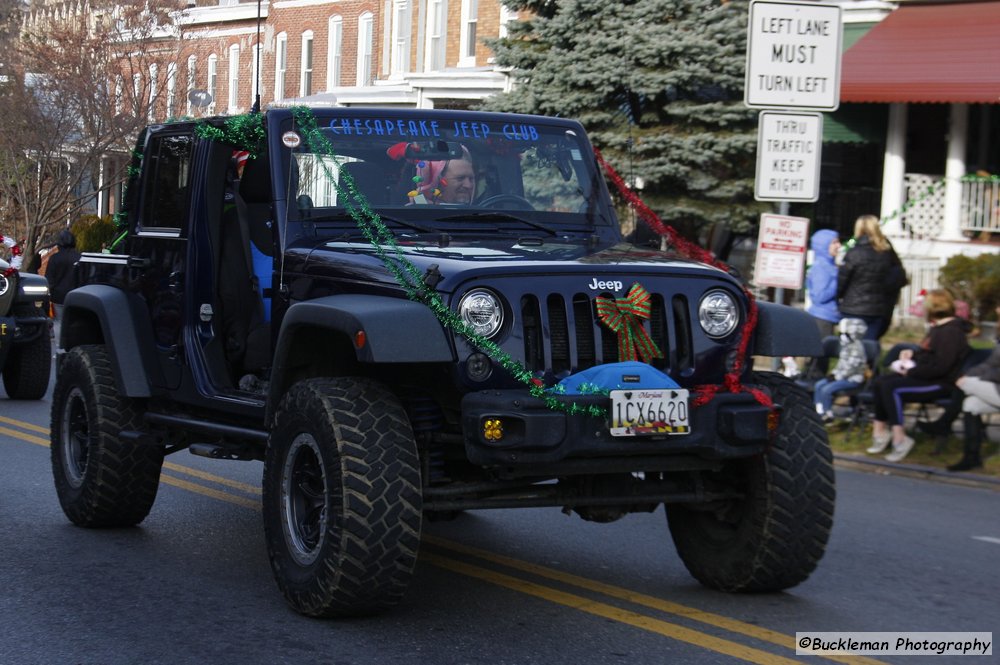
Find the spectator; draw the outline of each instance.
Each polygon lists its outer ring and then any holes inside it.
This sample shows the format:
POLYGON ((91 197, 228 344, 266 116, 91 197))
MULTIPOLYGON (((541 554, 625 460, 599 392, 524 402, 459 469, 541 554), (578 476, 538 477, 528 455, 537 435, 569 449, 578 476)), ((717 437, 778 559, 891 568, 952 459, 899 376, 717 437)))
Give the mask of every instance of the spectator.
POLYGON ((817 231, 812 235, 810 244, 813 251, 813 263, 806 276, 806 286, 810 301, 807 311, 816 321, 822 337, 833 335, 835 324, 842 319, 837 307, 837 280, 838 270, 835 259, 841 247, 838 234, 834 230, 823 229, 817 231))
POLYGON ((949 471, 967 471, 982 467, 981 451, 985 430, 981 415, 1000 411, 1000 355, 1000 347, 996 347, 987 361, 971 368, 965 376, 959 378, 956 383, 966 396, 962 403, 964 427, 963 457, 956 463, 948 466, 949 471))
POLYGON ((75 285, 75 266, 81 255, 75 248, 75 237, 67 228, 59 233, 57 241, 58 252, 54 254, 48 262, 46 273, 46 277, 49 283, 52 300, 55 304, 56 318, 60 318, 62 306, 66 295, 75 285))
POLYGON ((859 387, 864 383, 867 366, 867 358, 862 339, 868 326, 860 319, 846 318, 840 321, 840 349, 837 364, 830 378, 822 378, 814 385, 814 400, 816 409, 825 424, 833 421, 832 405, 835 393, 842 390, 859 387))
MULTIPOLYGON (((981 415, 1000 411, 1000 344, 994 348, 987 360, 970 368, 955 384, 966 394, 962 404, 964 427, 964 438, 963 455, 960 461, 948 467, 949 471, 966 471, 982 467, 981 447, 985 432, 981 415)), ((998 316, 1000 316, 1000 307, 997 307, 998 316)), ((950 430, 950 420, 948 426, 950 430)))
MULTIPOLYGON (((957 398, 949 401, 939 417, 933 421, 918 421, 916 425, 919 430, 929 435, 939 437, 948 437, 951 433, 954 420, 964 411, 962 398, 957 398)), ((994 364, 997 368, 997 379, 988 378, 985 380, 993 382, 1000 382, 1000 358, 991 357, 985 362, 977 365, 977 374, 971 375, 981 378, 990 376, 985 365, 994 364)), ((965 311, 968 312, 968 305, 956 299, 956 315, 965 318, 961 305, 965 304, 965 311)), ((923 313, 923 300, 926 296, 926 291, 922 291, 920 295, 920 312, 923 313)), ((995 343, 1000 345, 1000 330, 998 330, 995 343)), ((995 308, 998 319, 1000 319, 1000 305, 995 308)), ((960 379, 956 381, 956 385, 961 389, 960 379)), ((978 415, 989 411, 981 411, 977 410, 978 415)), ((989 397, 988 390, 985 396, 989 397)), ((970 376, 967 372, 966 376, 970 376)))
POLYGON ((39 261, 37 271, 37 275, 45 276, 47 271, 48 264, 51 259, 59 250, 59 246, 54 244, 43 248, 39 252, 39 261))
POLYGON ((885 458, 892 462, 901 461, 915 445, 913 439, 907 436, 903 427, 903 402, 916 396, 925 401, 948 396, 961 370, 963 360, 970 350, 966 335, 972 329, 968 322, 955 316, 954 300, 948 291, 936 289, 929 292, 925 303, 927 319, 930 326, 917 351, 906 349, 892 365, 893 372, 876 378, 872 384, 874 408, 873 443, 866 451, 872 454, 881 453, 891 442, 892 450, 885 458))
POLYGON ((891 309, 895 304, 899 291, 905 283, 905 272, 894 268, 900 262, 890 244, 881 231, 878 218, 873 215, 863 215, 857 219, 854 230, 856 244, 847 252, 838 272, 837 296, 841 315, 848 318, 861 318, 867 325, 866 339, 877 340, 887 330, 891 317, 891 309))

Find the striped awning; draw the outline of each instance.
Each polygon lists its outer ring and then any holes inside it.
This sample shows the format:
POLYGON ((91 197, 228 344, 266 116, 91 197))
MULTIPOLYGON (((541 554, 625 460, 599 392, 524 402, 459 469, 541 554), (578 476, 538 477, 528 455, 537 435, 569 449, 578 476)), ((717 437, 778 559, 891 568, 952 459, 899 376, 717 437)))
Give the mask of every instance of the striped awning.
POLYGON ((1000 103, 1000 1, 901 6, 876 25, 843 54, 840 98, 842 102, 877 102, 1000 103))

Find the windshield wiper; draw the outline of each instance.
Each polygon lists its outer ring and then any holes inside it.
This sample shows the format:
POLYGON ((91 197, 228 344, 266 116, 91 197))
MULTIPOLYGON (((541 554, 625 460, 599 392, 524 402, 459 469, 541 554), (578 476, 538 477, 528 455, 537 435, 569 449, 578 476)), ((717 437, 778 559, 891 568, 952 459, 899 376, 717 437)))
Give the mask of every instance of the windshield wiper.
MULTIPOLYGON (((353 215, 349 211, 330 213, 317 216, 300 219, 301 222, 306 222, 314 224, 324 222, 350 220, 356 225, 356 221, 353 215)), ((430 233, 435 231, 427 227, 394 217, 379 213, 378 214, 379 219, 388 224, 393 224, 423 233, 430 233)))
POLYGON ((501 212, 471 212, 459 214, 451 215, 439 218, 438 221, 471 220, 496 220, 515 221, 545 232, 553 236, 557 236, 558 232, 548 226, 513 214, 501 212))

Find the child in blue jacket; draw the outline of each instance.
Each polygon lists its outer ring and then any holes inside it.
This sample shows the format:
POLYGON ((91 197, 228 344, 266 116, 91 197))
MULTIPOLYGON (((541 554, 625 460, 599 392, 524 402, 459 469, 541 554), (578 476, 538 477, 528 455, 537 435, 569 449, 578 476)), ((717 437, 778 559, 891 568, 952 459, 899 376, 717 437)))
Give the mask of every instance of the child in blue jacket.
POLYGON ((816 320, 822 337, 833 335, 835 326, 842 318, 837 305, 838 268, 835 261, 841 245, 837 231, 822 229, 815 232, 811 238, 811 248, 813 252, 813 263, 807 272, 806 285, 810 301, 807 311, 816 320))

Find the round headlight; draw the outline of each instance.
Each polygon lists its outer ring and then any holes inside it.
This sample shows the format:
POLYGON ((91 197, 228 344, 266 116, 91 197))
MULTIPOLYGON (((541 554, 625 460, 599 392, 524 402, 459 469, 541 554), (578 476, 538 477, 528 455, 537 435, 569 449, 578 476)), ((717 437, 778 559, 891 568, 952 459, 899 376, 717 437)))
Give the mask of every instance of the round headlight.
POLYGON ((496 334, 501 328, 503 321, 503 308, 498 297, 490 291, 483 289, 474 289, 465 294, 460 301, 458 307, 458 312, 462 320, 474 330, 476 334, 489 338, 496 334))
POLYGON ((703 297, 699 306, 699 321, 702 328, 709 336, 717 338, 726 336, 734 331, 739 322, 739 313, 737 305, 732 296, 725 291, 715 290, 708 293, 703 297))

